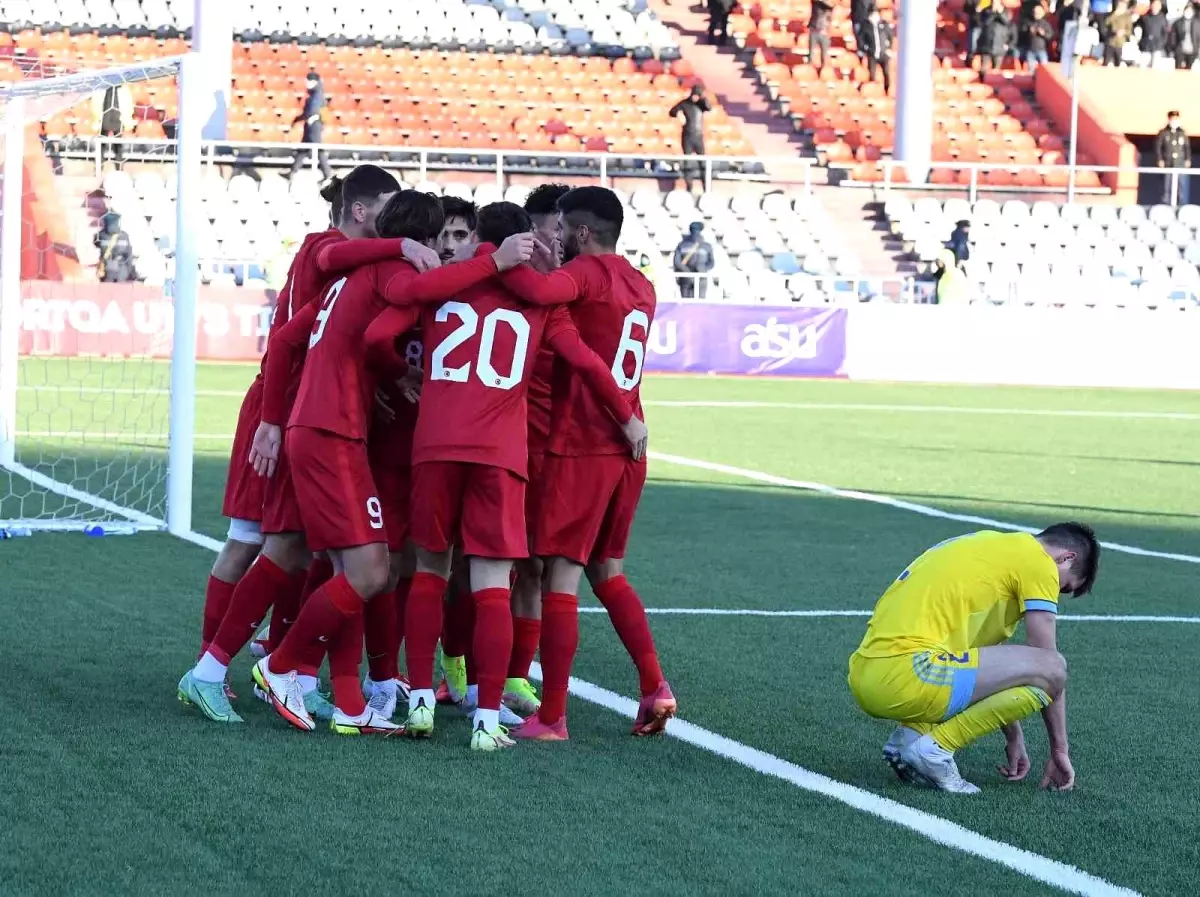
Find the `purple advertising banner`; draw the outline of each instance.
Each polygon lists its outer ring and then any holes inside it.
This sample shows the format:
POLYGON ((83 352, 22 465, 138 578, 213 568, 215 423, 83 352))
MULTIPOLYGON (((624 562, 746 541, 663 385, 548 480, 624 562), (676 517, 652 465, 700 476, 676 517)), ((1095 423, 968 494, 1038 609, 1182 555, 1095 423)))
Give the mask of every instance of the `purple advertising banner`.
POLYGON ((646 371, 788 376, 842 376, 846 353, 846 309, 765 306, 737 306, 703 303, 659 302, 647 346, 646 371))

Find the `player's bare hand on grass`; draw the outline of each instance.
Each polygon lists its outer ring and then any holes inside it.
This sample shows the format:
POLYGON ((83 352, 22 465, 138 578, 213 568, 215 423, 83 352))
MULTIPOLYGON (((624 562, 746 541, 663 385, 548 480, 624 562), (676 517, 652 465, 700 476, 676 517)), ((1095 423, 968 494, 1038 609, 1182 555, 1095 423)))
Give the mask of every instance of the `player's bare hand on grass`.
POLYGON ((537 239, 532 233, 519 233, 506 238, 501 245, 492 255, 498 271, 504 271, 529 260, 532 256, 537 239))
POLYGON ((279 456, 282 439, 282 431, 279 426, 261 422, 254 436, 250 453, 250 464, 258 475, 270 477, 274 474, 279 456))
POLYGON ((416 267, 419 272, 427 271, 440 266, 440 258, 436 252, 423 244, 408 238, 403 238, 401 247, 402 256, 416 267))
POLYGON ((629 444, 632 456, 635 461, 640 461, 646 454, 648 443, 648 429, 643 421, 634 414, 627 423, 622 426, 623 434, 629 444))
POLYGON ((1030 770, 1031 766, 1022 736, 1015 739, 1010 739, 1006 746, 1006 764, 997 766, 997 770, 1007 781, 1016 782, 1025 779, 1030 770))
POLYGON ((1060 750, 1052 752, 1046 764, 1040 788, 1058 791, 1068 791, 1073 789, 1075 781, 1075 774, 1068 753, 1060 750))
POLYGON ((396 381, 396 385, 405 399, 412 404, 419 403, 421 395, 423 380, 423 375, 420 368, 411 365, 402 379, 396 381))
MULTIPOLYGON (((376 388, 374 396, 374 403, 376 415, 385 423, 390 423, 394 421, 396 417, 395 410, 392 408, 388 394, 384 390, 376 388)), ((397 381, 398 386, 401 381, 397 381)))

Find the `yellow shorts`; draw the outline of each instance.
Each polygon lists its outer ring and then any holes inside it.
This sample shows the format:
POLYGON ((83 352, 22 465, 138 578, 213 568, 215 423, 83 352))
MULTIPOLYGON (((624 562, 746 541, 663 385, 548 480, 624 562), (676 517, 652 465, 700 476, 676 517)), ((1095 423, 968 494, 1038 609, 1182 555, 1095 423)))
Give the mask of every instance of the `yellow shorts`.
POLYGON ((948 651, 928 651, 888 657, 864 657, 856 652, 850 657, 848 683, 859 706, 868 714, 874 717, 898 722, 939 722, 958 714, 968 706, 974 689, 978 667, 978 651, 969 650, 957 655, 948 651))

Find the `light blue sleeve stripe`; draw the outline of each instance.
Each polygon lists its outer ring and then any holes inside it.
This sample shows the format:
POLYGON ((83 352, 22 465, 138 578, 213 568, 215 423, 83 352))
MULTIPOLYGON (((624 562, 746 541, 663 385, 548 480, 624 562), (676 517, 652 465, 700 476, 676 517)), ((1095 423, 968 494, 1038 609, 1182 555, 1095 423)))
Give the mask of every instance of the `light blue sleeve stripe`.
POLYGON ((1042 599, 1028 599, 1024 601, 1025 611, 1044 611, 1057 614, 1058 606, 1056 602, 1042 599))

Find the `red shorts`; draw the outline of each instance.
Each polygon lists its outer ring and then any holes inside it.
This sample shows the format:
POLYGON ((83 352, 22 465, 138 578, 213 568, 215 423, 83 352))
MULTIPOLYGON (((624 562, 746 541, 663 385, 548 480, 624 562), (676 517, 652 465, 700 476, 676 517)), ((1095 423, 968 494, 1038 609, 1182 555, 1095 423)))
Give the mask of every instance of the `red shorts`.
POLYGON ((259 476, 248 462, 254 436, 261 419, 263 384, 262 378, 258 376, 248 389, 241 405, 232 447, 222 509, 222 513, 226 518, 262 522, 266 478, 259 476))
POLYGON ((414 543, 431 552, 440 553, 457 543, 466 556, 503 559, 521 559, 529 556, 524 514, 526 483, 512 471, 494 466, 450 461, 431 461, 417 464, 412 473, 411 537, 414 543))
POLYGON ((396 553, 401 552, 409 535, 410 521, 411 468, 388 463, 371 462, 370 466, 371 474, 377 488, 390 552, 396 553))
POLYGON ((617 454, 574 457, 549 455, 545 458, 539 493, 539 515, 536 527, 535 554, 544 557, 563 557, 581 564, 607 559, 624 558, 638 503, 646 480, 646 462, 636 462, 627 456, 617 454))
POLYGON ((545 455, 540 452, 531 452, 529 456, 528 469, 528 480, 526 492, 525 509, 526 529, 531 553, 535 542, 536 526, 538 519, 545 455))
POLYGON ((348 548, 387 541, 382 508, 368 462, 366 444, 315 428, 297 426, 288 429, 286 440, 288 453, 294 472, 293 482, 308 547, 313 551, 348 548))
POLYGON ((303 532, 304 526, 293 483, 289 455, 288 439, 286 433, 274 474, 265 482, 262 518, 262 531, 268 534, 303 532))

